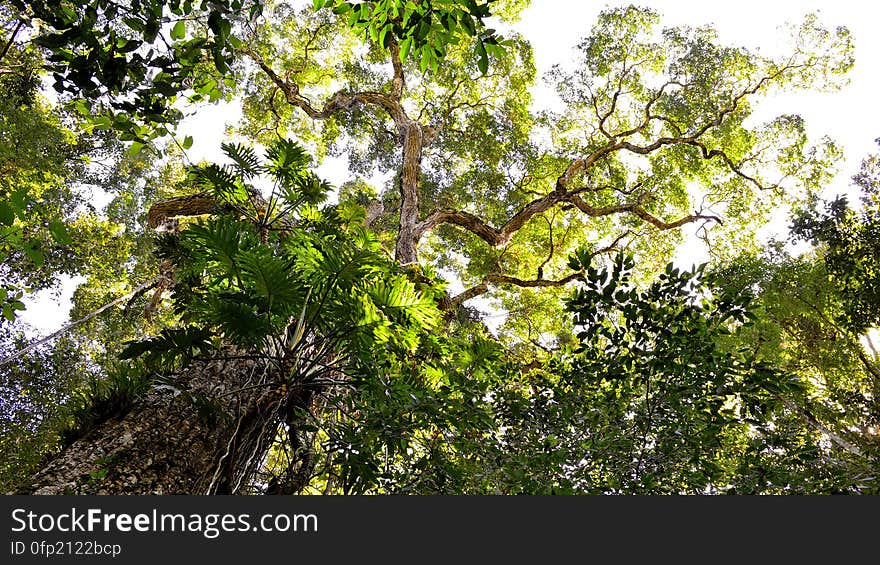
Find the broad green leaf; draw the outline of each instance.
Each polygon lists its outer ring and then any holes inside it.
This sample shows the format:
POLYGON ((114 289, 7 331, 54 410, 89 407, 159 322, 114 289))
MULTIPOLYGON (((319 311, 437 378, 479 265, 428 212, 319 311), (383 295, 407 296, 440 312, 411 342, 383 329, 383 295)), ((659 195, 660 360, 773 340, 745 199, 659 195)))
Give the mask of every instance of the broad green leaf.
POLYGON ((49 224, 49 229, 51 234, 55 241, 63 245, 69 245, 73 243, 73 241, 67 230, 65 223, 61 221, 52 219, 49 224))
POLYGON ((144 150, 145 144, 134 140, 128 149, 128 154, 132 157, 136 157, 144 150))
POLYGON ((11 226, 15 219, 15 215, 14 211, 9 203, 4 201, 0 201, 0 223, 7 226, 11 226))
POLYGON ((170 35, 173 40, 181 40, 185 38, 186 32, 186 28, 185 23, 182 19, 173 26, 170 35))
POLYGON ((44 261, 44 256, 40 248, 40 241, 33 240, 24 246, 23 250, 27 256, 33 263, 36 267, 40 267, 44 261))
POLYGON ((477 64, 478 68, 483 75, 487 74, 488 68, 488 57, 487 53, 486 48, 481 38, 477 43, 475 49, 477 57, 477 64))
POLYGON ((406 59, 410 51, 413 42, 413 38, 411 36, 405 38, 400 44, 400 53, 401 59, 406 59))

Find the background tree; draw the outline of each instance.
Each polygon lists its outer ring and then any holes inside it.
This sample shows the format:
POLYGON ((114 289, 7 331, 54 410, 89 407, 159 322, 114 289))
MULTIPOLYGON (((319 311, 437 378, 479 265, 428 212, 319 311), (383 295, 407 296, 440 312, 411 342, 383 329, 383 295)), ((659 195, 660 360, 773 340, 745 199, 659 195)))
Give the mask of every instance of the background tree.
POLYGON ((860 335, 871 327, 875 327, 880 316, 880 283, 878 279, 878 260, 880 240, 880 156, 872 155, 863 161, 860 172, 852 178, 860 193, 860 206, 853 208, 848 203, 846 197, 840 196, 829 202, 812 201, 810 206, 800 212, 795 219, 792 229, 793 234, 818 246, 829 278, 839 290, 841 313, 836 317, 851 331, 860 335))
POLYGON ((877 486, 871 470, 876 466, 878 442, 876 438, 877 408, 874 398, 878 381, 875 372, 876 357, 867 351, 863 343, 837 321, 847 303, 842 297, 842 289, 829 279, 820 255, 793 257, 778 249, 769 249, 760 256, 742 256, 730 264, 714 268, 731 289, 739 288, 755 296, 752 305, 754 323, 730 337, 730 346, 752 351, 757 358, 797 378, 803 387, 777 398, 788 419, 774 419, 768 431, 780 446, 792 438, 800 437, 806 440, 799 451, 754 449, 744 468, 751 469, 738 488, 747 491, 760 487, 748 481, 782 482, 801 492, 813 489, 822 492, 876 492, 877 486))
MULTIPOLYGON (((872 469, 876 467, 878 442, 878 418, 877 394, 880 389, 877 353, 870 333, 880 322, 873 297, 878 287, 874 264, 877 245, 876 218, 876 156, 871 156, 862 163, 861 171, 853 177, 855 187, 859 189, 861 206, 854 210, 842 196, 826 202, 815 199, 793 216, 792 239, 810 238, 816 246, 813 252, 794 258, 778 247, 768 249, 760 256, 743 256, 728 265, 717 267, 717 272, 726 279, 731 288, 748 289, 756 294, 754 327, 738 336, 763 359, 799 377, 807 385, 801 394, 788 398, 789 406, 815 429, 824 430, 824 438, 836 438, 833 453, 827 453, 833 445, 823 444, 826 472, 819 482, 825 490, 857 488, 861 492, 876 492, 877 486, 872 469)), ((810 476, 805 468, 798 476, 810 476)))

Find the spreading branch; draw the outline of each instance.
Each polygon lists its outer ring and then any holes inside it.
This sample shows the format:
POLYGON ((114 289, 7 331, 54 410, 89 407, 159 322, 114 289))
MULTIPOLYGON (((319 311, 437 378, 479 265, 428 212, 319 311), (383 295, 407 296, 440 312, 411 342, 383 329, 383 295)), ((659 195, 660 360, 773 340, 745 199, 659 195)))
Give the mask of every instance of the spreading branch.
MULTIPOLYGON (((379 92, 368 91, 355 93, 337 92, 329 98, 323 107, 319 109, 300 93, 299 85, 283 78, 255 52, 249 48, 243 48, 242 52, 254 61, 266 75, 284 95, 288 104, 300 108, 311 118, 315 120, 325 120, 332 116, 335 112, 348 109, 357 104, 371 104, 379 106, 386 110, 399 128, 405 127, 410 121, 399 101, 399 97, 394 97, 394 87, 391 95, 379 92)), ((402 92, 403 77, 401 73, 400 78, 401 83, 400 87, 402 92)))
POLYGON ((300 93, 299 85, 279 75, 263 58, 250 48, 243 48, 243 53, 252 59, 283 94, 290 105, 300 108, 312 119, 323 120, 356 104, 375 105, 384 109, 393 120, 401 137, 403 156, 401 190, 400 224, 394 256, 403 266, 417 262, 417 246, 424 234, 442 224, 453 224, 472 233, 494 248, 506 245, 514 234, 535 217, 558 205, 569 205, 591 217, 628 213, 660 230, 671 230, 699 220, 721 222, 720 217, 697 212, 669 221, 656 216, 646 209, 642 200, 599 207, 591 206, 579 195, 587 190, 595 190, 587 187, 573 188, 574 182, 598 163, 615 153, 623 151, 647 156, 667 146, 683 145, 696 147, 704 160, 719 159, 733 173, 761 189, 766 189, 759 180, 751 176, 722 149, 708 147, 701 138, 714 128, 720 127, 730 115, 735 114, 745 98, 756 93, 776 78, 799 67, 795 65, 785 66, 753 83, 731 98, 729 103, 701 124, 697 124, 686 133, 663 117, 653 114, 653 108, 668 87, 682 86, 678 81, 670 81, 660 87, 644 105, 642 122, 628 130, 615 132, 606 127, 618 107, 618 100, 623 92, 624 78, 630 70, 625 65, 609 108, 603 113, 598 113, 599 127, 607 142, 582 158, 573 160, 557 179, 554 190, 529 202, 498 228, 473 213, 449 209, 434 211, 421 220, 417 193, 423 147, 430 143, 437 131, 408 117, 401 104, 405 80, 399 45, 392 40, 390 50, 393 73, 390 93, 368 91, 352 93, 341 91, 334 94, 320 108, 300 93), (645 132, 654 119, 669 123, 675 135, 659 137, 643 145, 631 141, 632 136, 645 132))
POLYGON ((163 276, 159 275, 140 285, 130 292, 97 309, 84 317, 77 320, 66 325, 57 331, 32 343, 24 348, 9 356, 0 360, 0 367, 5 365, 29 353, 45 343, 65 334, 74 328, 92 319, 113 307, 129 300, 133 297, 143 293, 159 284, 163 280, 163 276))
POLYGON ((477 216, 464 211, 444 210, 433 213, 416 225, 416 235, 419 239, 428 231, 442 224, 452 224, 467 230, 494 247, 500 247, 508 243, 513 234, 523 227, 531 218, 559 203, 569 203, 588 216, 599 217, 624 213, 631 213, 660 230, 669 230, 700 220, 722 223, 721 217, 699 213, 693 213, 672 221, 665 221, 649 213, 640 202, 599 207, 590 206, 575 191, 567 193, 552 192, 531 202, 516 214, 500 228, 494 228, 477 216))
POLYGON ((487 292, 489 287, 486 283, 481 283, 467 289, 461 293, 451 298, 450 301, 453 306, 457 306, 471 299, 481 295, 487 292))
MULTIPOLYGON (((539 269, 538 277, 534 279, 523 279, 496 273, 487 275, 482 282, 449 299, 450 305, 457 306, 466 301, 486 293, 489 289, 489 285, 507 285, 525 288, 544 288, 565 286, 581 276, 582 272, 574 272, 563 278, 554 280, 543 279, 542 269, 539 269)), ((629 229, 620 234, 609 244, 593 252, 593 256, 609 253, 617 248, 621 241, 633 233, 629 229)))
POLYGON ((569 275, 561 279, 551 280, 541 278, 537 279, 523 279, 506 275, 498 274, 491 274, 486 276, 483 282, 467 289, 461 293, 450 298, 450 302, 453 306, 457 306, 465 302, 488 292, 490 284, 498 286, 503 285, 508 285, 523 288, 542 288, 559 287, 564 286, 580 277, 581 273, 577 272, 569 275))
POLYGON ((645 128, 652 117, 650 107, 659 97, 666 85, 650 100, 645 111, 646 119, 639 127, 613 135, 609 134, 609 142, 593 151, 586 157, 573 160, 557 179, 554 191, 531 201, 499 228, 494 228, 472 213, 456 210, 442 210, 432 213, 419 223, 416 228, 417 240, 430 230, 444 223, 456 225, 473 233, 491 245, 497 247, 506 244, 514 233, 520 229, 533 217, 560 203, 570 203, 589 216, 594 217, 623 213, 631 213, 661 230, 673 229, 698 220, 722 221, 718 216, 695 213, 670 222, 665 221, 649 213, 640 202, 593 208, 578 196, 588 188, 570 189, 571 184, 583 173, 590 170, 598 162, 616 152, 625 151, 641 155, 648 155, 666 146, 679 145, 688 145, 698 148, 705 160, 720 158, 733 173, 750 182, 760 189, 767 189, 758 180, 750 176, 721 149, 710 149, 698 139, 711 129, 720 126, 727 116, 735 112, 744 97, 757 92, 771 77, 763 77, 755 86, 742 92, 732 100, 730 105, 720 110, 713 120, 709 121, 689 135, 667 136, 661 137, 646 145, 639 145, 618 137, 627 137, 645 128))

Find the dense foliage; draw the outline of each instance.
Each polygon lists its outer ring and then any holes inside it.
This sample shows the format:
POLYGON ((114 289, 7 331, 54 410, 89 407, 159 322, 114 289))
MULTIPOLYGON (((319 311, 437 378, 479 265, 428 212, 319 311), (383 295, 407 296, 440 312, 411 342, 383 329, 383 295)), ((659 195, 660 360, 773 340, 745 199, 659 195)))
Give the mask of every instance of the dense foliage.
MULTIPOLYGON (((665 28, 655 11, 634 7, 604 10, 572 60, 549 73, 560 102, 552 111, 532 108, 535 70, 528 38, 488 27, 516 20, 525 3, 515 0, 316 2, 103 0, 55 3, 15 0, 4 10, 0 62, 0 299, 3 309, 0 372, 3 490, 27 487, 30 474, 112 421, 130 417, 163 390, 198 407, 192 426, 229 427, 232 444, 249 445, 258 464, 237 493, 482 493, 631 494, 880 493, 880 371, 869 333, 878 326, 878 158, 869 156, 855 180, 862 206, 819 199, 840 151, 826 138, 812 145, 800 116, 784 115, 758 125, 751 114, 756 100, 775 89, 834 89, 853 63, 851 38, 845 29, 827 30, 812 16, 794 28, 790 53, 776 60, 720 43, 710 28, 665 28), (24 293, 53 286, 65 275, 82 275, 71 317, 82 320, 58 338, 27 350, 16 317, 24 293), (243 113, 218 163, 189 163, 190 137, 168 142, 185 109, 221 99, 241 101, 243 113), (188 389, 180 375, 213 359, 262 367, 261 381, 242 374, 236 390, 188 389), (811 252, 793 257, 781 243, 762 246, 755 233, 782 204, 797 209, 790 238, 812 242, 811 252), (687 227, 712 247, 713 262, 684 271, 669 262, 687 227), (348 179, 337 190, 313 172, 325 156, 345 156, 348 179), (233 415, 221 398, 258 388, 252 404, 233 415), (86 187, 99 184, 111 200, 103 211, 90 206, 86 187), (41 94, 41 76, 58 92, 54 103, 41 94), (237 436, 246 419, 257 440, 237 436)), ((98 483, 109 471, 97 466, 89 475, 98 483)))

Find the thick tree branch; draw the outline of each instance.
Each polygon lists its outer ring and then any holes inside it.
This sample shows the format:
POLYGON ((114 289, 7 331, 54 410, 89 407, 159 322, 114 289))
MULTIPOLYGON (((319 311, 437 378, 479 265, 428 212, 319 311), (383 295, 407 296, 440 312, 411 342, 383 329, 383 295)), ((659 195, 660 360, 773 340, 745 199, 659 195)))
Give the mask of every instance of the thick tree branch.
POLYGON ((151 206, 147 214, 148 226, 154 230, 164 222, 177 217, 213 214, 224 211, 231 211, 230 207, 220 203, 212 196, 205 194, 171 198, 158 202, 151 206))
POLYGON ((501 245, 501 235, 500 231, 488 225, 480 218, 467 212, 454 210, 443 210, 434 213, 416 225, 415 232, 416 239, 419 240, 428 231, 442 224, 446 223, 456 225, 463 228, 484 240, 487 243, 492 246, 496 246, 501 245))
POLYGON ((490 284, 498 286, 503 285, 515 286, 522 288, 547 288, 564 286, 577 279, 582 274, 578 272, 557 280, 537 279, 522 279, 510 276, 498 274, 491 274, 486 276, 483 282, 467 289, 461 293, 455 296, 450 298, 450 303, 455 306, 459 305, 465 302, 488 292, 490 284))
POLYGON ((530 202, 512 217, 499 230, 490 226, 480 218, 467 212, 452 210, 444 210, 433 213, 417 225, 415 233, 418 240, 428 231, 443 223, 447 223, 459 226, 475 234, 492 246, 499 247, 507 243, 512 235, 526 224, 532 217, 549 209, 556 204, 564 200, 566 195, 564 192, 554 191, 530 202))
POLYGON ((450 301, 453 306, 459 305, 466 301, 481 295, 488 291, 488 285, 485 283, 481 283, 467 289, 458 295, 451 297, 450 301))
POLYGON ((405 84, 405 80, 402 62, 401 62, 399 45, 396 40, 392 38, 389 45, 393 70, 393 75, 391 91, 391 95, 394 99, 399 101, 401 98, 405 84))
POLYGON ((415 229, 416 239, 420 239, 426 232, 444 223, 458 226, 472 233, 490 245, 496 247, 504 246, 516 232, 531 218, 559 203, 570 203, 583 213, 591 217, 600 217, 623 213, 630 213, 661 230, 670 230, 698 220, 716 221, 720 224, 722 220, 717 216, 697 213, 688 215, 670 222, 662 220, 646 211, 640 202, 599 207, 590 206, 577 194, 578 190, 568 193, 552 192, 528 204, 499 229, 494 228, 475 215, 462 211, 444 210, 433 213, 418 224, 415 229))
POLYGON ((491 274, 487 276, 485 280, 489 283, 500 285, 509 285, 524 288, 542 288, 559 287, 564 286, 581 276, 581 273, 577 272, 557 280, 537 279, 528 280, 499 274, 491 274))

